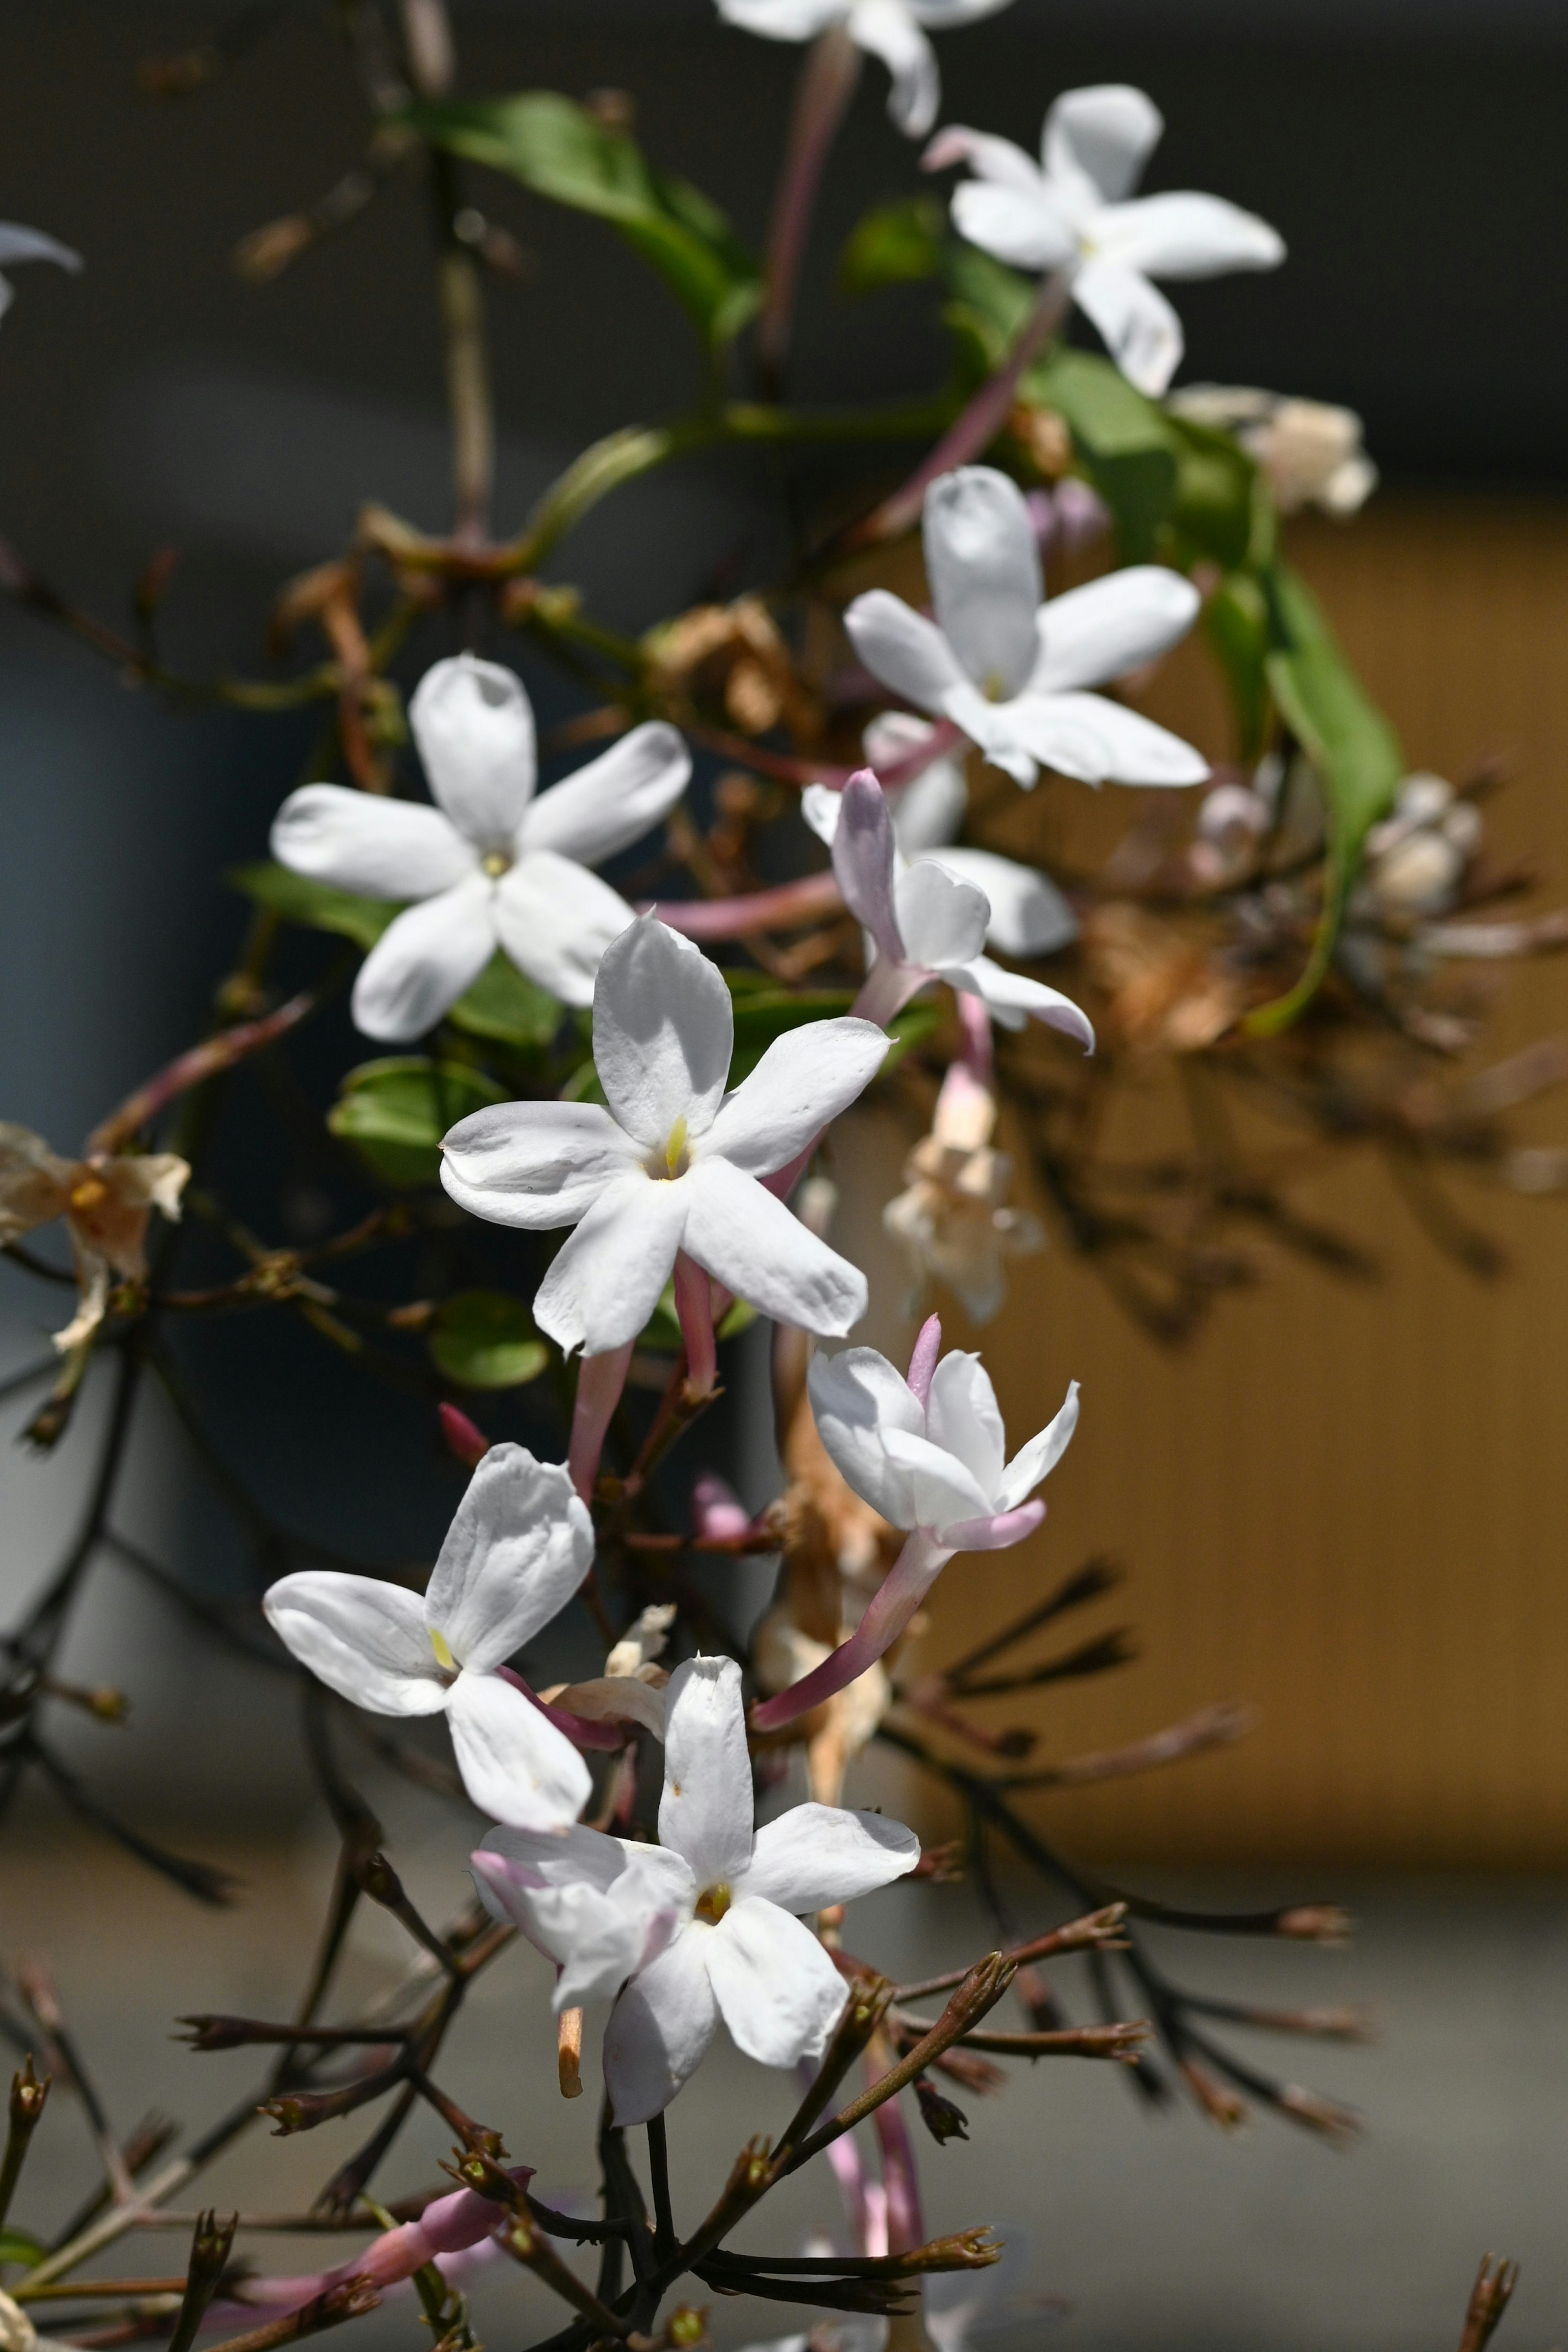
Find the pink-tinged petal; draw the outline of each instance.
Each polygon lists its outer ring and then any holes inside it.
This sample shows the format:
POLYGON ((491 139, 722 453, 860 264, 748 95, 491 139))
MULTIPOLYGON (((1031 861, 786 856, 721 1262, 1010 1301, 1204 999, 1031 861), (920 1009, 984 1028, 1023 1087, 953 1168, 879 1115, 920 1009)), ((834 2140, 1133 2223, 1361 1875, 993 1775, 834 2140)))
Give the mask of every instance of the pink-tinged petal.
POLYGON ((755 2062, 775 2067, 793 2066, 805 2057, 819 2055, 844 2008, 851 1989, 814 1935, 789 1912, 752 1896, 736 1899, 708 1937, 706 1955, 709 1978, 722 2017, 737 2047, 755 2062))
POLYGON ((691 757, 678 730, 664 722, 650 722, 631 730, 604 753, 537 797, 525 813, 517 841, 520 851, 548 850, 594 866, 641 838, 667 814, 685 790, 691 772, 691 757))
POLYGON ((448 1194, 463 1207, 486 1221, 529 1230, 549 1230, 578 1222, 609 1187, 625 1181, 639 1166, 639 1151, 603 1108, 593 1104, 546 1102, 501 1104, 472 1114, 450 1129, 443 1141, 442 1182, 448 1194))
POLYGON ((980 179, 1030 194, 1043 194, 1042 173, 1033 158, 1010 141, 958 125, 945 126, 928 144, 921 159, 922 168, 932 173, 965 163, 980 179))
POLYGON ((594 1065, 612 1112, 623 1129, 649 1150, 664 1149, 680 1119, 693 1139, 707 1131, 725 1089, 733 1045, 733 1013, 729 992, 721 974, 695 946, 651 914, 638 919, 604 954, 593 997, 594 1065))
POLYGON ((892 1427, 919 1435, 925 1428, 923 1402, 885 1358, 871 1348, 852 1348, 832 1356, 814 1354, 808 1368, 808 1389, 818 1432, 830 1456, 852 1489, 893 1525, 910 1528, 915 1523, 915 1498, 911 1480, 889 1460, 882 1437, 892 1427))
POLYGON ((881 1814, 809 1802, 797 1805, 757 1831, 752 1863, 736 1894, 764 1900, 791 1914, 804 1914, 864 1895, 906 1874, 919 1860, 920 1842, 912 1831, 881 1814))
POLYGON ((944 708, 944 696, 966 679, 957 657, 936 625, 888 591, 872 590, 855 598, 844 613, 844 625, 859 658, 876 678, 921 708, 936 712, 944 708))
POLYGON ((494 884, 482 873, 475 873, 451 888, 411 907, 393 919, 362 964, 352 992, 352 1017, 362 1034, 385 1043, 406 1043, 421 1037, 445 1014, 486 968, 497 944, 494 884))
POLYGON ((304 1571, 286 1577, 269 1587, 262 1605, 270 1624, 291 1653, 335 1693, 369 1710, 387 1716, 437 1713, 447 1704, 447 1690, 426 1632, 421 1597, 381 1580, 332 1571, 304 1571))
POLYGON ((718 2008, 708 1976, 706 1948, 711 1931, 689 1927, 622 1992, 609 2021, 603 2044, 604 2078, 615 2123, 623 2127, 643 2123, 664 2111, 707 2053, 718 2026, 718 2008))
POLYGON ((510 1826, 554 1831, 573 1822, 590 1795, 592 1780, 578 1749, 528 1699, 496 1675, 461 1672, 448 1693, 447 1711, 455 1758, 469 1798, 483 1811, 510 1826))
POLYGON ((536 782, 537 761, 533 712, 522 683, 510 670, 466 653, 436 663, 423 677, 409 704, 409 722, 434 797, 464 835, 483 852, 505 850, 512 845, 536 782))
POLYGON ((295 873, 346 891, 384 900, 420 900, 451 888, 477 869, 477 854, 441 810, 327 783, 307 785, 288 796, 274 822, 269 843, 275 858, 295 873))
POLYGON ((619 1729, 602 1721, 590 1721, 556 1701, 546 1702, 521 1675, 504 1664, 493 1670, 536 1708, 582 1753, 616 1751, 624 1745, 624 1736, 619 1729))
POLYGON ((1186 635, 1199 612, 1201 599, 1191 583, 1166 566, 1138 565, 1122 569, 1050 601, 1038 614, 1039 652, 1029 682, 1030 692, 1051 693, 1103 684, 1159 658, 1186 635))
POLYGON ((1071 185, 1087 184, 1104 202, 1118 203, 1135 186, 1146 161, 1162 134, 1165 123, 1159 110, 1145 92, 1127 85, 1098 85, 1068 91, 1057 99, 1047 116, 1042 142, 1042 157, 1047 173, 1071 185))
POLYGON ((469 1483, 440 1551, 425 1596, 425 1622, 442 1633, 457 1664, 482 1673, 496 1669, 559 1613, 580 1586, 593 1559, 594 1536, 591 1517, 562 1465, 540 1463, 525 1448, 510 1442, 489 1449, 469 1483))
MULTIPOLYGON (((962 827, 969 798, 962 759, 951 752, 933 758, 922 772, 896 790, 892 801, 895 845, 906 857, 913 858, 953 841, 962 827)), ((908 712, 887 711, 870 722, 862 737, 867 759, 879 775, 893 770, 931 744, 937 731, 934 724, 908 712)))
POLYGON ((966 240, 1012 267, 1038 274, 1067 267, 1076 253, 1079 241, 1064 210, 1042 185, 1029 187, 1003 184, 983 178, 962 183, 952 194, 951 211, 954 226, 966 240))
POLYGON ((748 1078, 725 1098, 696 1157, 702 1161, 716 1153, 751 1175, 763 1176, 780 1169, 861 1096, 881 1067, 890 1045, 886 1034, 868 1022, 844 1017, 806 1023, 772 1041, 748 1078))
POLYGON ((936 849, 930 860, 986 895, 990 911, 986 935, 988 941, 1008 954, 1021 957, 1052 954, 1071 942, 1078 933, 1078 921, 1066 898, 1045 875, 1009 858, 985 850, 958 847, 936 849))
POLYGON ((993 1496, 979 1483, 967 1465, 924 1435, 913 1435, 900 1430, 884 1430, 882 1441, 891 1461, 909 1477, 917 1527, 938 1528, 956 1519, 986 1515, 994 1507, 993 1496))
POLYGON ((927 971, 940 971, 948 965, 966 963, 978 954, 985 940, 990 915, 989 903, 982 891, 949 872, 937 859, 923 859, 909 867, 896 878, 894 899, 899 929, 904 944, 904 961, 927 971))
POLYGON ((772 1732, 788 1725, 846 1687, 879 1660, 904 1631, 953 1553, 941 1546, 928 1531, 921 1528, 911 1534, 896 1563, 874 1593, 854 1633, 800 1682, 753 1709, 750 1722, 758 1732, 772 1732))
POLYGON ((1273 268, 1285 259, 1285 242, 1269 224, 1222 198, 1191 192, 1169 192, 1113 207, 1095 223, 1095 247, 1106 262, 1155 278, 1197 279, 1242 270, 1273 268))
MULTIPOLYGON (((532 1867, 528 1860, 514 1863, 493 1837, 470 1858, 482 1899, 496 1916, 508 1918, 561 1970, 551 2002, 556 2011, 613 1998, 626 1979, 664 1949, 689 1912, 692 1896, 689 1882, 652 1859, 659 1850, 628 1848, 616 1840, 601 1839, 600 1845, 611 1849, 613 1862, 588 1875, 573 1875, 571 1864, 532 1867)), ((568 1838, 597 1834, 569 1831, 568 1838)))
POLYGON ((561 1002, 581 1010, 592 1003, 598 971, 605 950, 634 920, 633 909, 617 892, 586 867, 549 849, 529 847, 507 872, 496 889, 495 919, 500 944, 520 972, 561 1002))
POLYGON ((1163 396, 1184 352, 1184 338, 1179 318, 1170 304, 1146 277, 1123 264, 1095 257, 1083 265, 1073 280, 1073 299, 1100 332, 1114 362, 1135 388, 1153 400, 1163 396))
POLYGON ((753 1795, 738 1664, 727 1657, 698 1656, 675 1668, 666 1694, 664 1783, 659 1815, 660 1843, 685 1859, 698 1889, 732 1882, 750 1863, 753 1841, 753 1795))
POLYGON ((601 1192, 555 1258, 533 1302, 535 1321, 568 1355, 580 1348, 591 1356, 619 1350, 641 1333, 671 1275, 695 1202, 695 1171, 676 1181, 655 1181, 638 1169, 601 1192))
POLYGON ((734 1294, 762 1312, 821 1337, 842 1337, 865 1313, 869 1295, 864 1275, 821 1241, 754 1178, 721 1157, 697 1160, 685 1181, 691 1194, 683 1243, 692 1257, 734 1294))
POLYGON ((926 1412, 926 1432, 932 1441, 964 1464, 988 1501, 996 1495, 1006 1459, 1004 1425, 992 1382, 978 1354, 955 1350, 940 1360, 933 1375, 926 1412))
POLYGON ((894 126, 907 137, 923 138, 936 121, 940 101, 940 81, 936 58, 930 43, 904 0, 853 0, 845 25, 855 46, 880 58, 893 78, 887 109, 894 126))
POLYGON ((906 1379, 908 1389, 923 1410, 927 1406, 933 1379, 941 1350, 942 1328, 939 1316, 934 1312, 923 1324, 915 1341, 906 1379))
POLYGON ((1038 543, 1023 494, 1011 478, 990 467, 967 465, 932 482, 925 501, 923 536, 926 571, 938 625, 969 679, 991 694, 1015 694, 1029 677, 1036 655, 1036 616, 1043 593, 1038 543))
POLYGON ((1080 1383, 1071 1381, 1063 1404, 1048 1426, 1027 1442, 1008 1465, 996 1489, 996 1503, 1003 1511, 1016 1507, 1053 1470, 1066 1451, 1077 1428, 1080 1412, 1080 1383))
POLYGON ((940 1530, 940 1541, 951 1551, 991 1550, 1013 1546, 1033 1533, 1046 1517, 1046 1506, 1037 1499, 1012 1510, 953 1524, 940 1530))
POLYGON ((869 769, 852 776, 840 796, 840 806, 831 838, 833 869, 846 905, 871 934, 882 957, 894 963, 904 961, 904 948, 894 899, 894 846, 891 809, 883 790, 869 769))

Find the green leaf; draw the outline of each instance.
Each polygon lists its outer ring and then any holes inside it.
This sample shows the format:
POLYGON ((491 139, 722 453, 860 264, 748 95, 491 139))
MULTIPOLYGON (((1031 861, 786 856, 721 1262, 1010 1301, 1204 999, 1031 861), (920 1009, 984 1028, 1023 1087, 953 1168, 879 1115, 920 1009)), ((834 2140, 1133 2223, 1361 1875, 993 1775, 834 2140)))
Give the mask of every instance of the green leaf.
POLYGON ((706 341, 716 347, 732 339, 760 305, 764 286, 755 262, 736 238, 723 213, 690 184, 657 173, 628 134, 607 126, 571 100, 555 92, 530 92, 486 101, 424 105, 413 109, 405 119, 429 142, 508 174, 549 200, 607 219, 664 278, 706 341))
POLYGON ((1176 502, 1180 448, 1170 421, 1160 408, 1136 391, 1107 359, 1060 343, 1027 373, 1019 388, 1024 397, 1061 415, 1071 433, 1075 452, 1091 481, 1113 511, 1120 555, 1128 562, 1148 561, 1176 502))
POLYGON ((289 923, 319 929, 347 938, 366 950, 374 946, 400 910, 399 905, 349 894, 296 874, 277 863, 262 862, 232 870, 228 879, 258 905, 289 923))
POLYGON ((1306 970, 1287 995, 1256 1010, 1245 1024, 1249 1034, 1268 1036, 1289 1025, 1309 1003, 1328 970, 1344 907, 1369 830, 1389 810, 1406 769, 1403 749, 1392 725, 1367 696, 1310 589, 1290 568, 1281 564, 1263 577, 1270 623, 1269 683, 1281 714, 1315 769, 1323 790, 1328 821, 1328 861, 1322 908, 1306 970))
POLYGON ((519 1300, 499 1292, 474 1289, 456 1294, 442 1304, 428 1339, 429 1352, 437 1369, 455 1383, 472 1389, 497 1390, 518 1386, 536 1379, 548 1363, 548 1349, 538 1336, 528 1311, 519 1300))
POLYGON ((446 1016, 465 1033, 525 1048, 544 1050, 552 1043, 561 1022, 561 1007, 555 999, 524 977, 499 950, 483 972, 446 1016))
POLYGON ((331 1132, 352 1144, 381 1181, 396 1188, 429 1186, 438 1181, 441 1138, 460 1119, 475 1110, 506 1099, 505 1091, 478 1071, 463 1065, 410 1056, 379 1059, 356 1067, 343 1078, 339 1099, 327 1117, 331 1132))
POLYGON ((16 2230, 0 2230, 0 2264, 20 2264, 31 2267, 44 2258, 46 2249, 39 2242, 16 2230))
POLYGON ((863 215, 844 245, 836 268, 840 291, 860 296, 886 285, 918 281, 936 277, 942 268, 946 234, 946 211, 938 198, 925 194, 879 205, 863 215))
MULTIPOLYGON (((1230 435, 1169 415, 1166 419, 1176 456, 1177 467, 1171 516, 1178 559, 1186 569, 1198 558, 1207 558, 1228 570, 1245 564, 1253 555, 1260 501, 1258 468, 1230 435)), ((1263 506, 1271 514, 1271 504, 1264 492, 1263 506)))
POLYGON ((1202 624, 1229 683, 1237 721, 1239 757, 1249 763, 1259 758, 1266 746, 1272 709, 1267 668, 1270 647, 1270 617, 1267 599, 1258 579, 1247 572, 1229 573, 1206 600, 1202 624))

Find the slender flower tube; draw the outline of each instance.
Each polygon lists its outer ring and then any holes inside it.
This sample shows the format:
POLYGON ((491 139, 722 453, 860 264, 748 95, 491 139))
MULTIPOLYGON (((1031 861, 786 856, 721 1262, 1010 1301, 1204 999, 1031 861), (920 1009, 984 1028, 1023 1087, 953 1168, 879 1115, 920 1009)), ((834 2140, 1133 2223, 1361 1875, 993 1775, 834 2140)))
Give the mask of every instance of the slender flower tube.
POLYGON ((1123 373, 1151 399, 1165 394, 1184 351, 1181 323, 1153 278, 1197 278, 1277 267, 1286 256, 1283 241, 1270 225, 1219 197, 1180 191, 1134 200, 1130 194, 1165 127, 1159 111, 1144 91, 1109 84, 1071 90, 1056 100, 1045 121, 1040 163, 1008 140, 956 126, 941 131, 922 159, 929 171, 964 163, 976 176, 954 193, 951 215, 961 235, 998 259, 1022 269, 1067 273, 1073 300, 1096 327, 1123 373))
POLYGON ((839 27, 854 46, 883 59, 893 78, 887 110, 895 126, 908 137, 924 137, 936 120, 940 104, 940 80, 936 57, 925 31, 963 25, 998 12, 1009 0, 718 0, 720 17, 735 26, 775 40, 812 41, 839 27))
POLYGON ((915 1833, 881 1815, 804 1803, 756 1830, 739 1665, 710 1655, 676 1668, 668 1689, 664 1782, 657 1846, 639 1845, 579 1827, 554 1840, 509 1831, 494 1832, 472 1859, 481 1894, 497 1916, 509 1919, 561 1969, 553 2000, 558 2011, 613 1997, 603 2052, 606 2087, 618 2125, 643 2123, 666 2107, 712 2045, 721 2017, 742 2053, 768 2066, 788 2067, 821 2053, 845 2003, 846 1983, 799 1916, 866 1894, 909 1872, 920 1856, 915 1833))
MULTIPOLYGON (((293 2310, 350 2276, 368 2276, 377 2287, 385 2288, 405 2282, 427 2263, 434 2263, 449 2281, 462 2273, 462 2260, 512 2220, 507 2209, 465 2188, 432 2200, 416 2221, 404 2222, 382 2232, 360 2254, 326 2272, 297 2276, 251 2276, 245 2280, 238 2297, 222 2307, 225 2313, 258 2306, 277 2310, 293 2310)), ((537 2168, 524 2165, 510 2169, 511 2179, 525 2191, 537 2168)))
POLYGON ((263 1600, 266 1615, 289 1651, 337 1694, 374 1713, 399 1717, 446 1712, 458 1766, 471 1801, 495 1820, 551 1832, 574 1820, 591 1791, 589 1770, 576 1748, 535 1699, 503 1675, 504 1662, 556 1616, 584 1581, 593 1553, 592 1520, 562 1466, 539 1464, 525 1448, 508 1443, 490 1448, 475 1473, 444 1543, 423 1599, 400 1585, 334 1571, 300 1571, 274 1583, 263 1600))
POLYGON ((1064 1454, 1079 1420, 1078 1383, 1072 1381, 1058 1415, 1008 1462, 1004 1429, 990 1381, 977 1355, 954 1351, 939 1361, 940 1320, 933 1315, 916 1339, 906 1380, 877 1351, 862 1347, 812 1360, 807 1378, 817 1426, 827 1451, 850 1487, 892 1525, 911 1531, 899 1559, 871 1601, 856 1632, 811 1674, 752 1712, 755 1729, 774 1732, 810 1710, 868 1670, 904 1632, 944 1567, 957 1551, 1007 1549, 1034 1532, 1045 1517, 1045 1504, 1031 1495, 1064 1454))
POLYGON ((272 828, 273 855, 293 871, 340 889, 385 900, 413 901, 391 924, 362 965, 353 993, 354 1021, 367 1035, 392 1043, 417 1038, 445 1014, 484 970, 497 946, 527 977, 568 1005, 588 1005, 602 950, 633 919, 632 908, 589 869, 632 844, 664 815, 686 787, 691 760, 676 730, 660 721, 634 728, 600 757, 538 796, 534 716, 522 683, 510 670, 466 654, 439 663, 423 676, 408 714, 436 805, 414 804, 324 783, 304 786, 287 800, 272 828))

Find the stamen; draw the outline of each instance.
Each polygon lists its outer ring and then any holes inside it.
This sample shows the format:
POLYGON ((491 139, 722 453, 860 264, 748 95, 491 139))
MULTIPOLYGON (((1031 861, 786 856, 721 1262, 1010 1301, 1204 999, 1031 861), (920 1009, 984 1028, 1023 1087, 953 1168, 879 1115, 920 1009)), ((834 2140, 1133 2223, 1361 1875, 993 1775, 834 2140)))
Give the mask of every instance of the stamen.
POLYGON ((439 1629, 433 1626, 428 1629, 431 1644, 437 1662, 444 1670, 455 1673, 459 1671, 456 1661, 444 1635, 439 1629))
POLYGON ((513 861, 506 852, 493 851, 485 856, 482 861, 483 871, 491 878, 498 879, 509 870, 513 861))
POLYGON ((695 1915, 697 1918, 716 1926, 731 1906, 732 1892, 728 1883, 719 1882, 706 1888, 697 1900, 695 1915))
POLYGON ((78 1213, 88 1213, 100 1205, 108 1196, 108 1187, 101 1179, 95 1175, 88 1175, 78 1181, 68 1195, 69 1206, 78 1213))
POLYGON ((683 1115, 674 1122, 666 1143, 664 1155, 667 1171, 671 1178, 674 1177, 685 1150, 688 1130, 686 1118, 683 1115))

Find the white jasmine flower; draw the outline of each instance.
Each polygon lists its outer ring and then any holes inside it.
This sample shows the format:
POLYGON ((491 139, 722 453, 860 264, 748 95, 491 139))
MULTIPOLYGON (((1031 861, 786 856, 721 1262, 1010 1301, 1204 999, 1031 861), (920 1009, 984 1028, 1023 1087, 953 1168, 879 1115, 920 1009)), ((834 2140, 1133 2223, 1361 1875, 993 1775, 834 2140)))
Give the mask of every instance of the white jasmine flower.
POLYGON ((508 1443, 490 1448, 479 1464, 446 1536, 424 1595, 369 1577, 327 1571, 292 1573, 273 1585, 264 1598, 265 1613, 287 1649, 333 1691, 371 1712, 394 1717, 446 1712, 459 1769, 469 1795, 481 1811, 517 1827, 552 1832, 574 1819, 590 1793, 590 1775, 580 1753, 524 1689, 499 1672, 508 1658, 558 1614, 581 1585, 593 1559, 593 1522, 562 1466, 539 1463, 525 1448, 508 1443))
POLYGON ((726 1094, 735 1024, 729 988, 696 947, 650 915, 638 919, 605 950, 593 998, 593 1058, 609 1108, 585 1103, 514 1102, 482 1110, 458 1123, 444 1139, 442 1181, 455 1201, 487 1221, 538 1231, 576 1225, 535 1297, 534 1319, 565 1350, 601 1354, 623 1347, 642 1330, 683 1252, 719 1283, 765 1313, 821 1335, 842 1335, 866 1310, 865 1277, 809 1232, 758 1180, 787 1167, 864 1089, 887 1053, 888 1038, 870 1022, 848 1017, 805 1024, 775 1040, 744 1084, 726 1094))
POLYGON ((928 170, 965 162, 977 176, 956 190, 952 202, 953 222, 966 239, 1019 269, 1066 272, 1074 301, 1096 327, 1123 373, 1150 398, 1164 394, 1185 348, 1180 320, 1152 278, 1204 278, 1237 270, 1272 268, 1284 259, 1284 243, 1271 226, 1224 200, 1188 191, 1135 199, 1130 194, 1165 127, 1157 108, 1142 90, 1108 84, 1067 91, 1052 104, 1043 130, 1040 164, 1009 141, 957 126, 940 131, 923 159, 928 170))
POLYGON ((1009 0, 719 0, 720 17, 739 28, 779 40, 805 41, 840 25, 856 47, 882 59, 893 78, 887 110, 895 126, 908 137, 923 137, 931 130, 940 106, 940 81, 936 59, 925 28, 938 29, 967 24, 998 12, 1009 0))
POLYGON ((1283 395, 1253 387, 1206 385, 1185 387, 1169 397, 1170 411, 1197 424, 1231 432, 1267 478, 1281 511, 1289 515, 1310 504, 1338 519, 1358 512, 1378 482, 1378 470, 1364 451, 1363 419, 1348 407, 1283 395))
POLYGON ((55 1337, 55 1346, 63 1355, 90 1340, 106 1314, 113 1276, 138 1283, 146 1277, 146 1235, 153 1208, 172 1222, 179 1220, 183 1191, 190 1176, 189 1163, 175 1154, 95 1154, 85 1160, 68 1160, 55 1153, 42 1136, 19 1124, 0 1121, 0 1244, 16 1241, 57 1217, 65 1220, 75 1262, 78 1289, 78 1313, 55 1337))
POLYGON ((1190 583, 1170 569, 1149 565, 1126 567, 1046 603, 1037 540, 1023 494, 1009 478, 989 467, 969 467, 935 479, 925 493, 923 547, 936 619, 927 618, 886 590, 873 590, 856 598, 845 613, 845 626, 865 667, 905 699, 957 725, 992 762, 1030 789, 1042 765, 1087 782, 1186 785, 1207 776, 1207 762, 1186 742, 1124 707, 1082 689, 1126 674, 1163 654, 1187 632, 1200 598, 1190 583))
POLYGON ((633 918, 627 902, 588 870, 639 838, 674 804, 689 779, 690 759, 677 730, 661 721, 637 727, 585 767, 536 797, 537 757, 532 708, 521 682, 510 670, 466 654, 437 663, 419 683, 408 716, 436 805, 418 804, 324 783, 297 790, 280 810, 270 838, 274 856, 295 872, 349 892, 413 903, 394 919, 365 961, 353 991, 353 1017, 364 1034, 387 1042, 410 1041, 430 1029, 480 975, 497 945, 527 977, 567 1004, 588 1005, 601 954, 633 918))
POLYGON ((729 1658, 698 1657, 675 1669, 670 1686, 659 1847, 642 1846, 578 1827, 559 1840, 495 1832, 472 1858, 481 1892, 497 1916, 510 1918, 562 1971, 554 1997, 557 2011, 618 1995, 604 2037, 604 2076, 616 2124, 632 2126, 664 2111, 710 2048, 721 2017, 740 2050, 761 2063, 784 2068, 821 2053, 843 2008, 848 1988, 817 1938, 797 1916, 854 1898, 890 1883, 915 1866, 920 1846, 913 1832, 880 1815, 804 1803, 756 1830, 739 1666, 729 1658))
MULTIPOLYGON (((79 254, 46 233, 17 223, 0 222, 0 269, 21 263, 43 260, 52 262, 72 273, 78 273, 83 266, 79 254)), ((0 317, 8 310, 16 291, 5 278, 0 275, 0 317)))
POLYGON ((858 1003, 868 1017, 884 1024, 920 989, 936 979, 980 1000, 994 1021, 1020 1029, 1028 1014, 1071 1035, 1092 1052, 1092 1025, 1071 998, 1038 981, 1009 971, 979 952, 990 920, 989 902, 981 889, 947 870, 945 862, 924 857, 906 865, 897 856, 887 799, 869 769, 852 778, 841 793, 813 784, 802 794, 802 814, 832 849, 834 871, 846 903, 862 923, 876 950, 858 1003))

